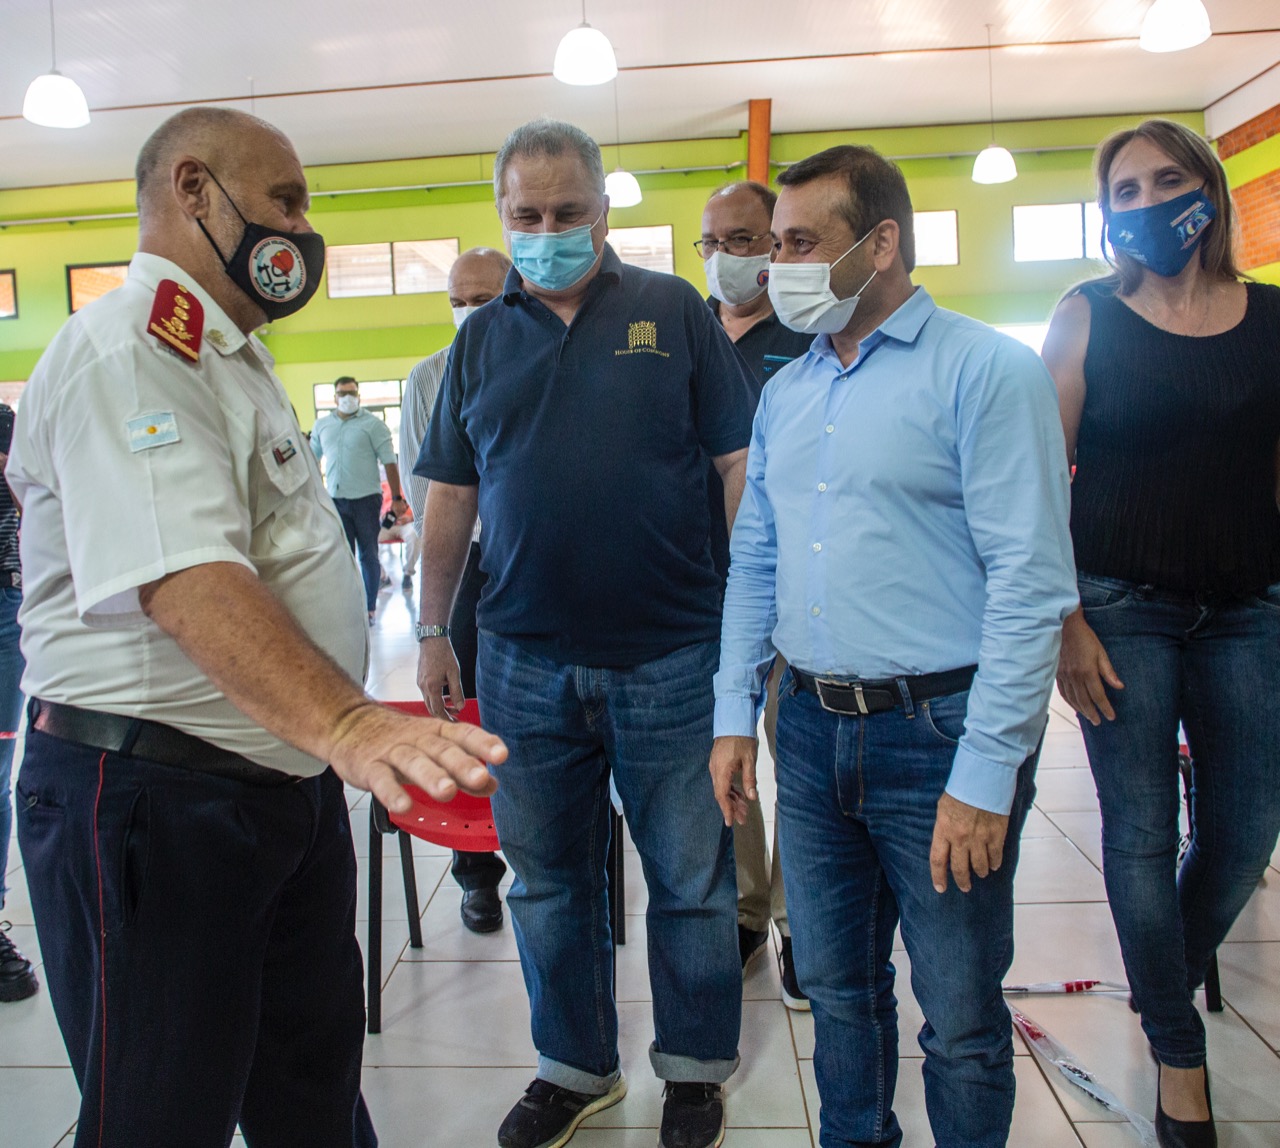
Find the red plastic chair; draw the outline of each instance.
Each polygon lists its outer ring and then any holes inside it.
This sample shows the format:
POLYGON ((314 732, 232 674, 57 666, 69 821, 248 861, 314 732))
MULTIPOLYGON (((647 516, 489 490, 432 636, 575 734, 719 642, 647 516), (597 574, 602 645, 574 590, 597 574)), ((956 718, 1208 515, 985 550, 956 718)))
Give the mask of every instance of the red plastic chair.
MULTIPOLYGON (((462 852, 490 852, 500 848, 489 800, 459 792, 450 803, 438 803, 419 788, 408 786, 407 790, 414 803, 406 814, 392 814, 371 794, 369 858, 369 913, 367 954, 367 1031, 372 1034, 381 1032, 382 864, 382 835, 394 833, 398 838, 411 948, 423 948, 411 838, 415 837, 462 852)), ((607 865, 609 916, 614 945, 625 944, 625 888, 621 814, 611 808, 611 834, 607 865)), ((392 701, 382 703, 418 717, 429 713, 423 701, 392 701)), ((469 699, 458 713, 459 720, 480 725, 478 702, 469 699)), ((616 994, 617 965, 612 968, 616 994)))
MULTIPOLYGON (((382 863, 382 834, 395 833, 398 839, 405 893, 411 948, 423 948, 411 838, 415 837, 461 852, 492 852, 500 848, 488 797, 478 797, 459 791, 451 802, 439 803, 418 787, 406 786, 414 805, 405 813, 391 813, 371 794, 369 857, 370 869, 367 969, 368 980, 367 1025, 369 1034, 381 1031, 382 863)), ((425 702, 384 702, 391 707, 417 716, 428 716, 425 702)), ((459 720, 479 725, 478 704, 469 699, 458 714, 459 720)))

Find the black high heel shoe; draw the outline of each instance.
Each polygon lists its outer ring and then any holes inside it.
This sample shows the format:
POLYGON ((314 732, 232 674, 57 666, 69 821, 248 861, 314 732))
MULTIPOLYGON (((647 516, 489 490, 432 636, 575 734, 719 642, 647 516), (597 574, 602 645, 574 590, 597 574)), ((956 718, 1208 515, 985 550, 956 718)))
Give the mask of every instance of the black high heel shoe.
POLYGON ((1157 1092, 1157 1106, 1155 1118, 1155 1130, 1160 1148, 1217 1148, 1218 1142, 1212 1112, 1208 1073, 1205 1066, 1205 1099, 1210 1112, 1209 1120, 1202 1121, 1180 1121, 1167 1116, 1163 1110, 1159 1092, 1160 1074, 1163 1066, 1157 1061, 1158 1069, 1157 1092))

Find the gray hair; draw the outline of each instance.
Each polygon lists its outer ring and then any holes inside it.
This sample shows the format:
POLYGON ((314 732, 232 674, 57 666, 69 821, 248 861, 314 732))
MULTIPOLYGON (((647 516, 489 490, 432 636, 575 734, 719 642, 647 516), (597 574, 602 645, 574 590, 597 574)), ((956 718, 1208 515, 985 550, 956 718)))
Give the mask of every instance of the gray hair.
POLYGON ((567 153, 578 156, 597 193, 603 195, 605 191, 605 173, 600 149, 596 142, 580 128, 566 122, 543 117, 519 126, 509 134, 497 152, 494 165, 494 185, 495 201, 500 203, 505 193, 505 176, 508 165, 515 158, 534 156, 559 156, 567 153))

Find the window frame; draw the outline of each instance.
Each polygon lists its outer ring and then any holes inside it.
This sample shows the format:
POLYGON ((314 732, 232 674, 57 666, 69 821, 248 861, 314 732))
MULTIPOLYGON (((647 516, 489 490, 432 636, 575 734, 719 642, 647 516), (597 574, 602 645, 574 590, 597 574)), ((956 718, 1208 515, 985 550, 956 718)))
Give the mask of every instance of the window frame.
POLYGON ((83 264, 65 264, 66 295, 69 314, 74 314, 89 303, 82 304, 80 308, 73 307, 72 272, 82 270, 90 270, 104 268, 124 268, 126 273, 131 263, 127 260, 123 261, 116 260, 83 264))
POLYGON ((0 321, 7 320, 17 320, 20 315, 17 273, 16 268, 0 268, 0 277, 8 276, 11 280, 13 301, 13 314, 0 314, 0 321))

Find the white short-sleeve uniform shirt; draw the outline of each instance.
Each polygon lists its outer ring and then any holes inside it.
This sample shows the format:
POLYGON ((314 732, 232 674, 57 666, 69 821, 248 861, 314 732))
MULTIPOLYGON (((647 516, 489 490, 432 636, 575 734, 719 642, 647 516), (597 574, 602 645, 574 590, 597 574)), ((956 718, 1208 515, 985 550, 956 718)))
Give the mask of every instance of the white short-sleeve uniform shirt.
POLYGON ((307 634, 356 681, 363 681, 368 665, 368 632, 362 583, 341 524, 264 345, 239 331, 210 297, 169 260, 139 252, 124 285, 71 317, 41 358, 21 399, 6 476, 22 506, 24 692, 27 696, 162 722, 267 766, 302 775, 321 773, 325 764, 287 745, 245 717, 140 609, 138 588, 176 571, 214 561, 247 565, 276 594, 307 634), (203 343, 195 363, 148 332, 158 286, 170 278, 203 306, 203 343))

